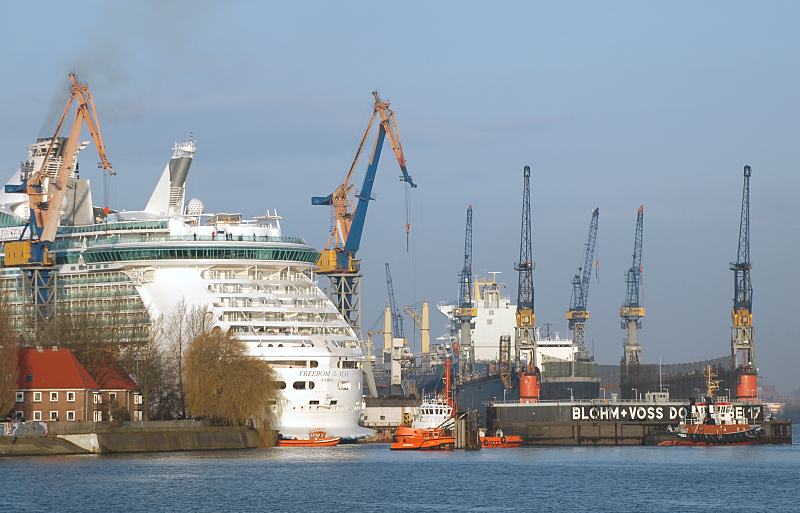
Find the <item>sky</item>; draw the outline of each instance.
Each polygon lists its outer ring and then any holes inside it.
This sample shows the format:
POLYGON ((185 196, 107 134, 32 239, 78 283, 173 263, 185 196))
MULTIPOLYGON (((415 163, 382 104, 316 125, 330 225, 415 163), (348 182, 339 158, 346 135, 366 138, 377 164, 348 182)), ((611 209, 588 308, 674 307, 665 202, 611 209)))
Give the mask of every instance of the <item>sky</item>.
MULTIPOLYGON (((10 177, 35 137, 51 135, 65 97, 67 72, 75 71, 92 89, 110 159, 118 173, 110 185, 110 205, 133 210, 144 206, 175 141, 193 133, 199 146, 190 176, 188 196, 202 198, 207 210, 257 215, 277 208, 287 235, 299 235, 318 248, 326 243, 330 212, 310 205, 310 196, 329 194, 345 175, 371 111, 371 90, 378 89, 395 111, 410 172, 419 186, 411 196, 413 248, 405 252, 404 192, 396 162, 387 144, 378 173, 362 244, 364 330, 379 318, 386 301, 384 262, 390 261, 399 303, 452 301, 457 297, 467 205, 474 206, 474 273, 499 272, 507 294, 515 300, 523 165, 531 165, 536 318, 565 333, 572 277, 580 263, 592 208, 600 207, 598 245, 599 275, 590 288, 587 339, 600 363, 618 363, 623 349, 618 310, 625 294, 624 271, 630 264, 637 207, 645 204, 643 302, 647 310, 640 336, 646 362, 690 361, 729 354, 733 275, 728 264, 736 258, 743 165, 752 165, 752 247, 756 360, 764 382, 788 391, 799 387, 800 341, 792 320, 798 309, 800 234, 793 224, 800 186, 798 133, 800 32, 796 30, 800 4, 793 2, 346 2, 87 1, 75 6, 60 2, 4 3, 0 20, 0 61, 4 65, 0 110, 0 170, 10 177)), ((102 183, 91 146, 81 154, 82 176, 102 183)), ((443 318, 434 313, 436 336, 444 330, 443 318)))

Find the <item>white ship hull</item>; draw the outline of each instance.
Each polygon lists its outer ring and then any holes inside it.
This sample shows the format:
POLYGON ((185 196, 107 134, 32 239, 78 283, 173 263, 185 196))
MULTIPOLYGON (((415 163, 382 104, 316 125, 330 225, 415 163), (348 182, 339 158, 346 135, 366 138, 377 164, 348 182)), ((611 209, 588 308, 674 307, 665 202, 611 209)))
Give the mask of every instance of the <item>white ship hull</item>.
MULTIPOLYGON (((184 208, 184 181, 194 154, 194 142, 177 146, 144 212, 114 212, 100 224, 89 211, 77 217, 92 218, 91 224, 64 226, 52 247, 59 265, 55 307, 98 314, 100 319, 113 316, 125 336, 133 340, 142 333, 141 327, 171 316, 180 302, 207 310, 210 324, 233 333, 246 344, 250 355, 270 362, 280 379, 281 399, 274 407, 278 431, 285 437, 307 438, 309 430, 321 429, 348 442, 370 435, 372 431, 358 426, 362 405, 362 350, 354 332, 316 283, 314 268, 318 253, 299 238, 283 237, 277 213, 248 221, 237 214, 202 214, 202 204, 196 200, 184 208)), ((31 294, 19 269, 4 269, 0 271, 0 287, 9 293, 12 303, 20 304, 18 326, 24 326, 31 294)), ((0 207, 2 221, 11 225, 27 207, 16 196, 0 207)), ((18 238, 21 226, 6 226, 0 234, 5 241, 18 238)))

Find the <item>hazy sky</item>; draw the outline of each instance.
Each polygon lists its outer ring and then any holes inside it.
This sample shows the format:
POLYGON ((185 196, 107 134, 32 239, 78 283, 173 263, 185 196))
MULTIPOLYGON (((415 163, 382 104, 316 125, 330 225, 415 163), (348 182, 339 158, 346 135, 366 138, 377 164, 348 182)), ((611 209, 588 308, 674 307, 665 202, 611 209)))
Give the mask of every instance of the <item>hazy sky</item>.
MULTIPOLYGON (((362 247, 366 330, 379 315, 386 300, 383 265, 390 260, 399 302, 453 300, 457 295, 466 206, 474 205, 474 272, 501 271, 508 295, 517 296, 513 262, 517 259, 523 164, 533 166, 533 222, 537 319, 554 322, 564 333, 572 276, 580 260, 592 208, 600 207, 599 280, 592 283, 587 334, 601 363, 618 363, 623 348, 618 309, 624 294, 624 272, 630 263, 636 207, 645 203, 643 303, 647 310, 641 335, 645 361, 687 361, 729 354, 733 276, 728 267, 736 252, 743 164, 752 164, 752 249, 757 363, 765 380, 787 390, 799 387, 800 338, 793 322, 798 309, 800 236, 794 223, 800 179, 799 105, 800 4, 793 2, 615 2, 488 3, 484 2, 225 2, 138 2, 7 3, 0 17, 0 60, 3 66, 0 133, 0 171, 11 174, 36 136, 50 135, 64 95, 67 71, 75 70, 93 89, 111 161, 119 173, 112 187, 113 206, 142 209, 175 141, 193 131, 199 148, 190 177, 189 196, 202 198, 208 210, 258 214, 275 207, 284 217, 284 230, 321 247, 329 228, 329 211, 310 205, 310 196, 330 193, 346 171, 371 110, 371 89, 378 88, 396 110, 410 171, 419 185, 413 197, 415 258, 405 252, 403 198, 397 165, 387 144, 377 178, 362 247)), ((83 175, 101 183, 92 147, 82 154, 83 175)), ((95 187, 95 200, 102 200, 102 187, 95 187)))

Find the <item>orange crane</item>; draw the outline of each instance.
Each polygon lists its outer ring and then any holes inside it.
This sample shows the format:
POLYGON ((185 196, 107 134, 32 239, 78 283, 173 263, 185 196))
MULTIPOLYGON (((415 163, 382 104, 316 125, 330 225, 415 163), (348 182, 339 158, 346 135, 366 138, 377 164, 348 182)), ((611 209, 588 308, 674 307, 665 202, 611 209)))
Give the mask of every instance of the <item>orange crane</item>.
POLYGON ((25 240, 25 230, 19 240, 5 243, 4 267, 21 267, 32 281, 34 304, 37 308, 37 317, 49 317, 52 307, 55 273, 55 261, 49 251, 49 246, 54 240, 60 223, 61 209, 69 180, 74 174, 81 130, 83 126, 87 127, 100 157, 99 167, 114 175, 114 170, 108 160, 92 95, 86 83, 79 82, 75 74, 69 73, 70 95, 44 157, 41 167, 29 175, 20 177, 22 183, 6 185, 4 190, 11 193, 24 193, 28 195, 30 215, 26 229, 30 228, 29 239, 25 240), (48 176, 47 168, 48 162, 52 156, 54 144, 58 139, 74 103, 77 107, 62 154, 62 163, 55 177, 48 176))
MULTIPOLYGON (((319 273, 329 276, 329 294, 334 303, 356 332, 357 336, 361 338, 360 313, 360 262, 356 257, 361 241, 369 203, 378 165, 384 140, 388 138, 402 173, 400 180, 412 189, 417 187, 408 172, 394 112, 390 107, 390 102, 382 99, 377 91, 373 91, 373 111, 349 169, 342 182, 330 195, 312 197, 312 205, 331 206, 333 223, 325 247, 321 252, 317 265, 319 273), (370 133, 378 118, 378 131, 361 190, 356 194, 351 179, 370 133), (358 200, 354 211, 355 198, 358 200)), ((406 196, 406 220, 405 224, 407 248, 410 234, 410 221, 408 200, 406 196)))

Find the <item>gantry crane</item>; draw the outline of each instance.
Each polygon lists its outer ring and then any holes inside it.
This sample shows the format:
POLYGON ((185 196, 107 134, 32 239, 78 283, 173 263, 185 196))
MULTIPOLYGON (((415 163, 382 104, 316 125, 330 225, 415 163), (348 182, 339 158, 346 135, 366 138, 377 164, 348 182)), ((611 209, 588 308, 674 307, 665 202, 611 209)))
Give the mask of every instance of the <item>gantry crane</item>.
POLYGON ((527 368, 523 374, 535 392, 537 401, 540 384, 540 373, 536 359, 536 341, 534 302, 535 294, 533 280, 532 240, 531 231, 530 180, 531 173, 530 166, 524 166, 523 173, 523 189, 519 261, 514 265, 519 274, 516 319, 515 342, 515 364, 519 367, 522 352, 526 354, 527 368))
POLYGON ((5 185, 5 192, 27 194, 30 212, 29 220, 18 241, 5 243, 4 267, 20 267, 31 285, 37 330, 39 325, 50 318, 55 308, 56 277, 55 260, 49 250, 50 244, 54 242, 61 217, 61 211, 69 181, 74 175, 81 131, 85 124, 91 136, 100 158, 99 167, 113 175, 114 171, 108 160, 92 95, 86 83, 79 82, 75 74, 71 72, 68 77, 70 82, 70 94, 44 156, 41 167, 27 175, 23 172, 20 184, 5 185), (62 162, 56 175, 52 178, 47 172, 48 162, 53 156, 53 149, 74 103, 76 109, 62 153, 62 162), (30 238, 24 239, 27 230, 30 238))
POLYGON ((737 375, 736 398, 742 400, 751 400, 757 398, 757 372, 754 359, 754 341, 752 321, 752 296, 753 292, 750 274, 751 267, 750 254, 750 187, 751 167, 747 164, 744 168, 744 178, 738 244, 737 261, 731 264, 730 268, 734 273, 734 297, 733 301, 731 338, 732 356, 737 375))
POLYGON ((385 264, 386 279, 392 328, 391 330, 393 338, 404 338, 403 316, 401 312, 397 307, 394 293, 393 284, 389 263, 387 261, 385 264))
POLYGON ((458 305, 454 310, 453 314, 460 324, 458 346, 459 374, 458 378, 461 383, 471 378, 474 371, 474 351, 471 336, 471 322, 477 315, 477 309, 473 304, 472 292, 473 288, 472 263, 472 238, 473 210, 471 205, 467 208, 463 266, 459 276, 460 287, 458 305))
POLYGON ((599 208, 595 208, 592 213, 589 229, 589 233, 584 252, 583 265, 577 269, 572 281, 572 293, 570 307, 566 315, 569 329, 572 333, 573 344, 577 347, 580 355, 585 358, 587 354, 585 339, 585 323, 590 316, 587 309, 589 288, 596 244, 599 216, 599 208))
MULTIPOLYGON (((342 183, 328 196, 312 197, 312 205, 330 206, 332 210, 332 225, 328 239, 317 263, 317 272, 329 277, 328 294, 338 309, 354 330, 357 337, 361 339, 360 262, 355 256, 359 250, 368 208, 372 190, 384 140, 388 137, 402 173, 400 180, 410 188, 418 187, 407 171, 406 162, 394 113, 389 102, 381 99, 377 91, 373 91, 373 111, 349 169, 342 183), (380 118, 377 124, 378 130, 361 190, 356 194, 351 179, 376 119, 380 118), (355 199, 358 200, 354 212, 352 208, 355 199)), ((410 232, 410 223, 408 203, 408 195, 406 195, 406 220, 405 225, 407 245, 410 232)))
POLYGON ((626 338, 624 344, 623 366, 639 365, 642 361, 642 349, 638 339, 638 331, 641 327, 641 320, 645 315, 645 309, 640 303, 640 295, 642 267, 643 219, 644 208, 642 204, 638 209, 631 267, 626 271, 626 294, 624 302, 620 309, 621 323, 622 328, 626 330, 626 338))

